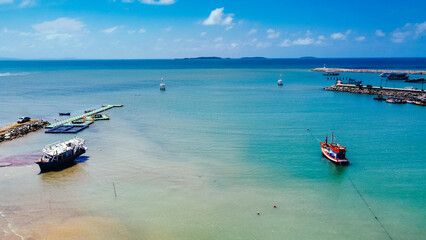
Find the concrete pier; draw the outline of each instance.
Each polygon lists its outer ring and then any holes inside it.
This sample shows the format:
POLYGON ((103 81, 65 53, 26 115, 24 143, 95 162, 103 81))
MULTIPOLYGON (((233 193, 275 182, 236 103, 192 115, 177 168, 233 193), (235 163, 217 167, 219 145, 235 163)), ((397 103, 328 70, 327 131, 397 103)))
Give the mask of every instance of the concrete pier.
POLYGON ((391 96, 395 96, 403 98, 418 98, 426 95, 426 92, 423 90, 405 89, 399 88, 395 88, 379 87, 367 85, 368 86, 359 85, 345 84, 338 81, 337 83, 329 87, 324 88, 324 90, 331 91, 347 92, 352 93, 367 94, 376 95, 391 96))
POLYGON ((393 72, 400 73, 414 74, 419 75, 426 75, 426 70, 419 70, 421 71, 413 70, 387 70, 367 69, 354 69, 334 68, 326 68, 322 67, 324 68, 316 68, 310 71, 321 72, 341 72, 360 73, 389 73, 393 72))
POLYGON ((101 108, 92 110, 83 114, 78 115, 73 117, 68 118, 64 120, 56 122, 45 127, 46 129, 50 129, 58 126, 65 125, 72 125, 72 122, 76 120, 91 116, 92 115, 102 112, 114 107, 121 107, 124 105, 103 105, 101 108))

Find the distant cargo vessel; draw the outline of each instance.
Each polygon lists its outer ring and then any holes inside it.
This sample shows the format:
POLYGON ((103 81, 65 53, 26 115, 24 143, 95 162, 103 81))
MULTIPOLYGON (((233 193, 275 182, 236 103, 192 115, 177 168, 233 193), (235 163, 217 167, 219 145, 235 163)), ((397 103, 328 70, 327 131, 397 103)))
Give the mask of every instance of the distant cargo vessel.
POLYGON ((43 155, 40 159, 35 162, 39 165, 41 172, 45 172, 59 170, 63 169, 74 164, 76 158, 85 153, 87 149, 84 145, 85 141, 81 138, 75 137, 75 138, 68 140, 64 142, 56 143, 48 145, 43 149, 43 155))
POLYGON ((335 163, 345 164, 349 164, 349 160, 345 158, 347 157, 345 156, 346 152, 346 147, 344 147, 337 143, 337 142, 333 133, 332 136, 332 140, 329 144, 326 136, 326 138, 325 142, 321 142, 321 149, 323 153, 324 156, 331 161, 335 163))

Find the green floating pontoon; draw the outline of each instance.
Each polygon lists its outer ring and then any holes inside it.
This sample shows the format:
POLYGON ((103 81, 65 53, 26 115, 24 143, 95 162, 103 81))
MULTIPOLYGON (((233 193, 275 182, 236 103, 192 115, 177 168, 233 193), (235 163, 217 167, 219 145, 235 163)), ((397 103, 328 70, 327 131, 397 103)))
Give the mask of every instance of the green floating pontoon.
POLYGON ((82 130, 86 128, 95 121, 100 120, 109 120, 109 116, 105 114, 101 113, 102 112, 114 107, 121 107, 124 105, 103 105, 101 108, 88 111, 88 112, 59 121, 49 125, 44 128, 48 129, 52 129, 45 132, 48 133, 74 133, 82 130))

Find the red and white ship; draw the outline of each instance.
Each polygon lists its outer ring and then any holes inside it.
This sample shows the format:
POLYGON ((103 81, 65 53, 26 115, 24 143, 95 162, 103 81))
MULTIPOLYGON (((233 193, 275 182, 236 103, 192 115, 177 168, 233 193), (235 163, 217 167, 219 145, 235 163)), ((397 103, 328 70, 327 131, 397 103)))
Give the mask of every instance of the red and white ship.
POLYGON ((332 136, 332 140, 329 144, 327 141, 327 136, 325 142, 321 142, 321 149, 325 157, 326 157, 331 161, 335 163, 344 164, 349 164, 349 160, 345 158, 346 151, 346 147, 344 147, 337 143, 337 142, 333 133, 332 136))

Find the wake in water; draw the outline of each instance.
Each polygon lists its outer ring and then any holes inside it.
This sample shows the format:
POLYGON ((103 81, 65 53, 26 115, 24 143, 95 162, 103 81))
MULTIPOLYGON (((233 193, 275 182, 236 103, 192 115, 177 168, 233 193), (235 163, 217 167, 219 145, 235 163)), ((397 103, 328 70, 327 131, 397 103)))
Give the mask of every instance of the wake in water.
POLYGON ((4 73, 0 73, 0 77, 16 76, 20 76, 32 74, 28 72, 22 72, 14 73, 6 72, 4 73))

